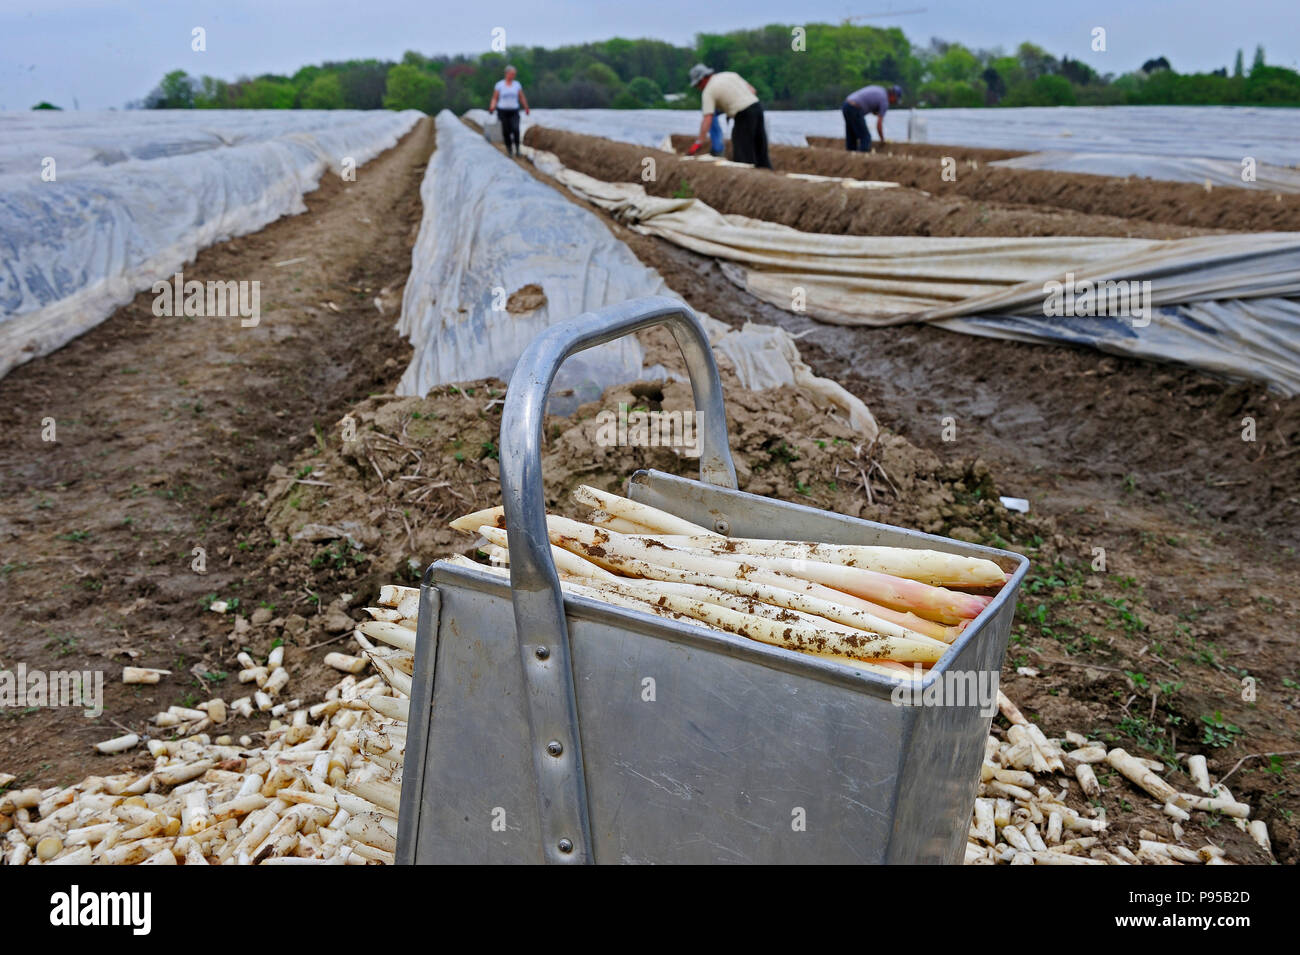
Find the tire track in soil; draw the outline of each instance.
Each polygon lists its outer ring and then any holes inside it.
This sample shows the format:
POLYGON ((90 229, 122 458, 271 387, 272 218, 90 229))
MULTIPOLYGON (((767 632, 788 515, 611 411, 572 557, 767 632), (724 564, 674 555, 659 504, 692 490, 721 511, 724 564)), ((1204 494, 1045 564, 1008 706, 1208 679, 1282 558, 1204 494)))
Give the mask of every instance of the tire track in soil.
MULTIPOLYGON (((419 186, 434 143, 434 122, 426 117, 397 145, 358 170, 353 183, 326 172, 319 188, 303 197, 308 211, 202 251, 184 270, 186 280, 260 280, 262 316, 257 328, 240 328, 239 318, 157 318, 152 314, 153 292, 142 292, 95 329, 0 380, 0 570, 0 668, 104 670, 104 714, 92 721, 78 709, 0 710, 0 766, 28 785, 65 785, 92 772, 116 772, 123 759, 94 758, 90 744, 121 732, 116 723, 140 730, 150 715, 185 698, 244 695, 233 674, 209 685, 189 670, 229 671, 231 618, 203 610, 205 595, 238 596, 247 614, 273 582, 247 578, 261 559, 240 549, 241 528, 262 519, 240 505, 246 490, 261 487, 269 468, 314 440, 314 428, 329 429, 358 400, 389 389, 409 359, 410 349, 394 331, 421 214, 419 186), (156 687, 123 687, 119 669, 125 662, 173 670, 156 687), (42 418, 57 419, 57 443, 42 441, 42 418), (191 571, 193 547, 206 549, 207 573, 191 571), (116 648, 140 651, 134 660, 116 648)), ((315 612, 306 594, 278 614, 315 612)), ((244 732, 234 721, 221 730, 244 732)))

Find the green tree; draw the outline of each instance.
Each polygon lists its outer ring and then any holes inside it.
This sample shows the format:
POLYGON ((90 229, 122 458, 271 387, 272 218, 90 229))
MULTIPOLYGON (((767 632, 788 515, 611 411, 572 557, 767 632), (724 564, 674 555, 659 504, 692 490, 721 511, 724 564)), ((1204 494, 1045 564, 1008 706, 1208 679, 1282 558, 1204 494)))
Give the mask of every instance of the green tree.
POLYGON ((194 92, 193 107, 198 108, 228 108, 230 104, 230 96, 229 85, 223 80, 205 75, 200 80, 194 92))
POLYGON ((1057 66, 1055 58, 1040 47, 1032 43, 1024 42, 1017 49, 1017 57, 1025 74, 1025 78, 1031 82, 1043 75, 1054 73, 1057 66))
POLYGON ((46 101, 41 101, 41 102, 33 106, 31 110, 49 110, 60 111, 63 109, 46 101))
POLYGON ((409 64, 397 64, 388 71, 387 88, 383 101, 384 108, 396 110, 415 109, 434 114, 441 108, 446 86, 440 77, 409 64))
POLYGON ((1257 45, 1254 55, 1251 71, 1253 76, 1255 71, 1265 67, 1265 53, 1262 45, 1257 45))
POLYGON ((158 86, 146 98, 146 107, 156 109, 181 109, 192 108, 194 104, 194 95, 193 82, 184 70, 175 70, 166 74, 158 86))
POLYGON ((309 109, 341 109, 345 106, 341 81, 337 73, 321 73, 312 80, 303 92, 300 100, 302 108, 309 109))
POLYGON ((616 72, 606 64, 594 61, 583 70, 583 78, 592 83, 610 90, 618 90, 622 84, 616 72))
POLYGON ((1068 80, 1061 76, 1053 75, 1041 75, 1031 84, 1031 93, 1037 105, 1052 106, 1068 106, 1076 104, 1076 97, 1073 88, 1068 80))
POLYGON ((294 107, 297 91, 288 79, 268 76, 263 76, 246 83, 238 93, 238 108, 249 109, 290 109, 294 107))
POLYGON ((626 91, 640 106, 647 107, 657 105, 663 100, 663 94, 659 86, 652 80, 644 76, 637 76, 627 84, 626 91))
POLYGON ((971 83, 980 74, 980 64, 976 57, 966 48, 959 44, 951 44, 944 53, 930 63, 930 74, 935 80, 971 83))
POLYGON ((1244 75, 1243 56, 1243 51, 1239 48, 1236 52, 1236 54, 1232 76, 1237 77, 1241 77, 1244 75))

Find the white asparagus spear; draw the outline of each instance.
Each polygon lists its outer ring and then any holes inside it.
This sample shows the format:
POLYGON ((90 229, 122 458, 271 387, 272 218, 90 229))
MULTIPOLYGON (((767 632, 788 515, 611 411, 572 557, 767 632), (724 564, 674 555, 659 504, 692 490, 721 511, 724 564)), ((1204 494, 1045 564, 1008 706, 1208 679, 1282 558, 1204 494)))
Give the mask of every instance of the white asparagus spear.
POLYGON ((861 568, 794 558, 741 555, 730 555, 730 559, 785 573, 841 590, 901 612, 912 612, 940 623, 954 625, 976 617, 988 605, 990 598, 962 593, 904 578, 861 568))
MULTIPOLYGON (((558 572, 578 577, 605 580, 618 580, 617 575, 611 573, 603 568, 573 552, 552 544, 550 550, 558 572)), ((508 538, 506 530, 485 525, 478 528, 478 532, 493 544, 508 551, 508 538)))
POLYGON ((1188 808, 1183 801, 1184 798, 1177 793, 1173 786, 1154 774, 1145 766, 1121 748, 1114 748, 1108 753, 1107 762, 1132 782, 1162 803, 1171 802, 1183 808, 1188 808))
POLYGON ((137 734, 131 733, 94 744, 97 751, 102 754, 114 754, 126 751, 138 745, 140 738, 137 734))
MULTIPOLYGON (((665 605, 652 599, 630 596, 607 589, 600 590, 570 578, 561 580, 561 585, 564 590, 596 600, 676 619, 691 615, 665 605)), ((915 676, 910 668, 900 663, 894 663, 884 660, 867 661, 809 649, 805 651, 813 655, 833 657, 839 663, 900 680, 912 680, 915 676)), ((458 555, 448 559, 449 562, 473 568, 500 576, 505 576, 507 572, 503 569, 475 563, 467 558, 458 555)), ((733 631, 696 615, 695 619, 721 630, 733 631)), ((718 613, 730 613, 726 608, 716 607, 718 613)), ((741 634, 756 639, 753 634, 741 634)))
POLYGON ((356 628, 366 635, 398 649, 414 653, 416 646, 416 635, 413 631, 396 623, 380 621, 364 621, 356 628))
POLYGON ((123 668, 122 679, 123 684, 158 684, 162 675, 169 675, 171 671, 159 669, 127 666, 123 668))
MULTIPOLYGON (((666 606, 672 610, 714 623, 714 617, 686 610, 682 601, 707 604, 747 617, 757 617, 769 622, 763 628, 770 633, 791 629, 797 632, 819 633, 838 650, 830 655, 847 656, 857 659, 878 659, 871 650, 878 647, 889 651, 883 658, 901 662, 934 663, 941 657, 947 648, 936 640, 915 641, 874 634, 791 610, 777 608, 753 599, 736 596, 698 585, 656 582, 651 586, 629 580, 621 582, 591 582, 587 585, 596 590, 611 590, 666 606)), ((777 642, 753 635, 764 642, 777 642)), ((733 630, 724 623, 723 629, 733 630)))
POLYGON ((337 652, 331 652, 325 656, 324 661, 326 665, 343 672, 355 674, 361 673, 368 664, 364 658, 355 657, 337 652))
POLYGON ((475 532, 481 525, 498 526, 504 526, 504 507, 499 505, 494 507, 473 512, 451 521, 449 526, 456 530, 467 532, 475 532))
MULTIPOLYGON (((627 519, 615 516, 602 509, 597 509, 589 512, 587 516, 589 523, 623 533, 635 535, 648 535, 654 533, 652 529, 627 519)), ((694 540, 702 538, 690 538, 694 540)))
MULTIPOLYGON (((870 661, 893 660, 912 660, 914 654, 930 655, 936 652, 934 648, 899 638, 884 638, 861 632, 837 632, 810 625, 798 620, 782 622, 735 610, 696 598, 684 597, 670 593, 660 593, 657 597, 651 592, 645 599, 672 612, 704 621, 719 628, 769 644, 821 655, 853 658, 870 661)), ((600 594, 604 588, 578 585, 574 589, 600 594)))
POLYGON ((1187 763, 1188 772, 1196 788, 1206 795, 1211 794, 1211 786, 1209 777, 1206 756, 1197 754, 1189 756, 1187 763))
MULTIPOLYGON (((822 618, 862 630, 878 634, 946 644, 946 642, 850 606, 792 590, 740 578, 677 569, 630 558, 619 563, 631 576, 671 582, 704 585, 743 597, 822 618)), ((794 586, 806 584, 795 579, 782 577, 782 581, 794 586)), ((609 573, 607 580, 628 580, 609 573)), ((836 593, 834 598, 854 598, 836 593)), ((579 555, 573 554, 575 559, 582 560, 579 555)), ((591 561, 583 562, 595 568, 591 561)))
POLYGON ((668 552, 678 559, 683 555, 691 555, 699 560, 724 562, 738 568, 751 566, 782 573, 844 592, 900 613, 913 613, 942 624, 955 625, 976 617, 988 604, 989 598, 960 593, 902 578, 859 568, 808 560, 718 553, 712 550, 668 548, 655 538, 620 534, 561 518, 548 516, 548 526, 558 524, 562 533, 575 534, 574 526, 585 527, 605 535, 618 546, 668 552))
POLYGON ((400 700, 393 697, 377 695, 369 696, 368 702, 371 707, 383 717, 404 721, 409 721, 409 700, 400 700))
MULTIPOLYGON (((578 503, 605 511, 610 515, 650 528, 654 532, 700 536, 712 536, 712 531, 654 507, 585 485, 581 485, 572 492, 573 499, 578 503)), ((493 523, 488 520, 481 523, 493 523)))
POLYGON ((397 585, 383 585, 380 589, 378 603, 383 606, 397 608, 404 599, 414 596, 418 599, 419 589, 397 585))
MULTIPOLYGON (((730 560, 707 553, 684 551, 651 543, 646 539, 617 534, 564 518, 548 516, 548 529, 553 543, 577 552, 607 569, 626 570, 629 560, 641 561, 646 565, 721 577, 740 578, 806 594, 826 601, 857 609, 873 616, 948 643, 955 641, 960 628, 948 627, 913 614, 896 611, 842 591, 773 570, 745 565, 741 560, 730 560)), ((656 573, 643 567, 640 571, 647 575, 656 573)))
POLYGON ((1185 809, 1193 809, 1201 811, 1218 811, 1225 815, 1244 820, 1250 816, 1251 808, 1248 804, 1240 803, 1227 798, 1198 796, 1187 794, 1177 794, 1171 801, 1185 809))
POLYGON ((871 570, 938 586, 953 587, 977 587, 1000 586, 1006 582, 1006 574, 991 560, 956 555, 933 550, 864 545, 851 545, 749 538, 728 538, 720 540, 716 535, 692 536, 671 535, 658 538, 669 546, 710 550, 718 553, 814 560, 871 570))

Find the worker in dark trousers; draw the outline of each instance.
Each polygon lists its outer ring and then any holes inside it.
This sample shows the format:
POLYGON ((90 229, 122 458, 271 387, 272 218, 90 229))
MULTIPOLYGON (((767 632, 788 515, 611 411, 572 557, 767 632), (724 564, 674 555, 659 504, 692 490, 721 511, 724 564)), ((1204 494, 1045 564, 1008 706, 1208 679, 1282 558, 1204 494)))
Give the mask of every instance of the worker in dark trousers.
POLYGON ((902 88, 895 84, 887 90, 881 86, 869 85, 850 94, 843 103, 842 110, 845 122, 845 138, 847 151, 869 152, 871 148, 871 137, 865 116, 874 113, 877 118, 877 130, 879 142, 884 145, 883 119, 889 108, 901 100, 902 88))
POLYGON ((489 108, 489 113, 496 112, 501 122, 504 143, 508 155, 518 155, 520 146, 520 129, 519 114, 521 106, 525 113, 531 113, 521 86, 516 79, 517 71, 512 65, 506 65, 504 79, 496 83, 489 108))
POLYGON ((715 112, 720 110, 732 119, 732 157, 734 161, 771 169, 767 138, 762 106, 753 87, 736 73, 727 71, 717 73, 703 64, 696 64, 689 73, 690 84, 701 91, 703 116, 697 137, 689 152, 693 154, 708 145, 715 112))

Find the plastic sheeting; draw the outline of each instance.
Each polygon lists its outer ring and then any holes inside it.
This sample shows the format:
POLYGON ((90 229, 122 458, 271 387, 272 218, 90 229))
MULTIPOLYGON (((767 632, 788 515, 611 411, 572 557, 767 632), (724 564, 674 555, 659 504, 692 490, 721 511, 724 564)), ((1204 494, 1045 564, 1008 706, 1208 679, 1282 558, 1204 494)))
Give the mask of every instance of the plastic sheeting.
MULTIPOLYGON (((917 119, 924 119, 928 142, 1027 151, 1057 151, 1216 158, 1238 163, 1248 155, 1258 162, 1287 167, 1300 162, 1300 108, 1111 106, 1107 107, 1048 107, 916 110, 917 119)), ((536 109, 521 118, 523 131, 533 124, 568 130, 650 147, 657 146, 667 134, 697 134, 701 115, 691 110, 588 110, 536 109)), ((804 146, 808 135, 842 137, 845 125, 839 109, 807 111, 764 110, 770 142, 804 146)), ((910 110, 889 110, 883 123, 887 140, 906 141, 910 110)), ((470 111, 469 118, 487 115, 481 111, 470 111)))
POLYGON ((722 260, 724 272, 759 298, 786 309, 803 311, 820 320, 849 325, 879 325, 928 320, 956 330, 1028 340, 1084 341, 1112 350, 1195 365, 1230 375, 1263 379, 1287 392, 1300 390, 1300 367, 1291 359, 1300 345, 1295 318, 1300 287, 1300 233, 1229 234, 1170 240, 1087 237, 991 238, 871 237, 804 233, 779 224, 722 214, 698 200, 648 196, 639 183, 607 183, 568 169, 551 154, 532 151, 537 166, 582 197, 602 206, 640 231, 722 260), (1047 316, 1049 282, 1082 292, 1087 282, 1103 290, 1086 303, 1097 317, 1074 319, 1074 295, 1060 318, 1047 316), (972 323, 971 316, 1024 316, 972 323))
MULTIPOLYGON (((438 145, 421 186, 424 214, 397 328, 411 340, 415 353, 398 387, 399 395, 423 395, 436 385, 489 377, 507 378, 526 344, 552 324, 625 299, 664 293, 663 279, 646 267, 593 216, 561 196, 500 153, 446 109, 437 116, 438 145), (528 286, 539 286, 545 298, 535 308, 508 310, 511 296, 528 286)), ((587 401, 611 383, 638 379, 643 355, 635 338, 629 337, 577 354, 563 365, 556 385, 577 389, 587 401)))
POLYGON ((305 211, 302 195, 316 187, 325 169, 339 170, 346 156, 359 166, 395 144, 419 119, 420 113, 328 111, 299 115, 285 111, 224 111, 207 117, 203 111, 177 111, 158 114, 108 113, 0 115, 0 132, 6 135, 0 155, 0 259, 0 376, 22 362, 56 349, 104 320, 112 311, 161 278, 168 278, 207 245, 259 229, 282 215, 305 211), (42 181, 42 159, 54 159, 54 181, 42 181))
MULTIPOLYGON (((534 178, 445 110, 437 118, 438 146, 420 189, 425 208, 397 329, 411 339, 415 353, 397 388, 400 395, 425 395, 434 386, 493 376, 507 379, 525 346, 549 325, 628 298, 657 295, 680 298, 595 216, 534 178), (544 297, 529 296, 527 310, 497 307, 528 286, 540 286, 544 297)), ((794 340, 780 327, 749 325, 737 331, 700 313, 715 350, 731 360, 742 386, 758 390, 791 383, 818 394, 838 406, 867 441, 875 438, 877 426, 866 406, 836 383, 813 375, 799 357, 794 340)), ((556 388, 577 390, 576 399, 554 405, 558 410, 595 397, 609 385, 641 378, 642 350, 633 336, 576 354, 562 365, 556 388)))
POLYGON ((1300 171, 1258 162, 1244 165, 1241 160, 1215 159, 1196 157, 1141 154, 1076 152, 1053 150, 1030 153, 1023 156, 991 162, 991 166, 1015 169, 1048 170, 1119 177, 1137 177, 1164 181, 1208 183, 1213 187, 1253 188, 1280 193, 1300 193, 1300 171), (1245 172, 1254 178, 1242 179, 1245 172))

